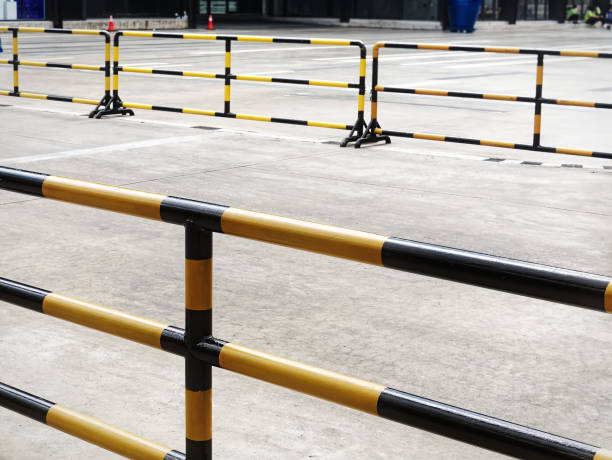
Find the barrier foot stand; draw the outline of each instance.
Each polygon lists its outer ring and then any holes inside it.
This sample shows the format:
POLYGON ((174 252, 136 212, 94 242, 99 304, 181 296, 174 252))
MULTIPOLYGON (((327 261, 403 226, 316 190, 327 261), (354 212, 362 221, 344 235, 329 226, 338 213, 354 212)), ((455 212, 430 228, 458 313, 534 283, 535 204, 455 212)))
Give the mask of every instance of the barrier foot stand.
POLYGON ((358 141, 363 135, 364 131, 364 128, 366 133, 368 128, 363 118, 358 118, 348 136, 341 141, 340 147, 346 147, 349 143, 358 141))
POLYGON ((134 116, 134 112, 130 109, 123 107, 122 101, 118 98, 114 98, 109 95, 105 95, 98 105, 94 110, 89 113, 89 118, 101 119, 103 116, 110 115, 127 115, 134 116))
POLYGON ((377 135, 374 130, 381 127, 376 120, 372 120, 368 126, 365 132, 355 143, 355 148, 360 148, 362 144, 366 144, 380 142, 384 140, 386 144, 392 143, 390 137, 386 135, 377 135))

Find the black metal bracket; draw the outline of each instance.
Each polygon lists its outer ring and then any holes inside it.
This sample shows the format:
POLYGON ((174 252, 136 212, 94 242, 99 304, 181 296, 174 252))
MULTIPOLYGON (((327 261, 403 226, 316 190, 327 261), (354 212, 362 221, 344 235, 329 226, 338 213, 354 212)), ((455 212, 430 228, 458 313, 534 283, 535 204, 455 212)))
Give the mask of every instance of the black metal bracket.
POLYGON ((346 147, 349 143, 358 141, 364 134, 367 130, 367 126, 363 118, 361 117, 357 119, 357 120, 348 136, 343 139, 340 144, 340 147, 346 147))
POLYGON ((118 96, 112 97, 109 95, 105 95, 99 103, 94 110, 89 113, 89 118, 101 119, 103 116, 110 115, 127 115, 134 116, 134 112, 130 109, 123 107, 123 104, 121 100, 118 96))
POLYGON ((362 144, 367 144, 379 142, 383 141, 387 144, 391 143, 390 137, 386 135, 378 135, 374 132, 376 128, 382 128, 379 124, 376 119, 373 119, 367 127, 365 132, 363 134, 355 143, 354 148, 360 148, 362 144))

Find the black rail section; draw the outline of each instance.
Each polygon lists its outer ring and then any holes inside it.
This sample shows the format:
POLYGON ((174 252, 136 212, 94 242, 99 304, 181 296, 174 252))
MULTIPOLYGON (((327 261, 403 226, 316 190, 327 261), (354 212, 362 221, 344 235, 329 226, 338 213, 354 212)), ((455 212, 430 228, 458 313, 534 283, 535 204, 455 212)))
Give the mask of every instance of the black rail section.
POLYGON ((439 278, 446 279, 512 293, 519 292, 523 295, 601 311, 605 311, 605 292, 611 280, 607 277, 512 259, 392 237, 385 242, 382 249, 382 263, 387 267, 439 278))
POLYGON ((394 237, 389 237, 318 224, 225 206, 182 198, 136 191, 75 180, 4 167, 0 167, 0 188, 145 217, 180 225, 193 222, 208 230, 357 261, 468 284, 604 312, 612 311, 612 277, 593 274, 524 261, 394 237), (97 195, 98 202, 83 201, 73 187, 81 187, 83 196, 97 195), (309 229, 316 224, 319 235, 306 237, 300 233, 304 229, 309 229), (101 198, 105 193, 113 196, 114 201, 105 205, 101 198), (118 196, 131 205, 127 211, 118 196), (72 191, 68 194, 64 193, 67 188, 72 191), (102 193, 101 187, 107 187, 102 193))
MULTIPOLYGON (((609 460, 605 450, 595 446, 450 405, 380 385, 371 384, 370 395, 361 396, 365 399, 373 399, 373 407, 365 409, 359 405, 352 407, 395 422, 421 429, 482 448, 519 458, 540 459, 551 459, 609 460)), ((277 357, 209 336, 191 344, 187 344, 185 329, 167 325, 161 332, 159 348, 168 352, 185 356, 207 365, 224 369, 288 388, 304 377, 304 371, 309 377, 309 384, 300 383, 300 392, 341 404, 347 405, 342 399, 332 396, 322 388, 331 386, 349 393, 361 384, 345 380, 342 375, 327 371, 323 378, 319 373, 320 369, 301 363, 284 359, 280 365, 277 357), (257 366, 267 366, 272 361, 275 368, 264 375, 257 371, 257 366), (234 369, 231 358, 232 353, 239 355, 240 369, 234 369), (257 362, 253 363, 251 352, 255 352, 257 362)), ((47 413, 53 403, 0 383, 0 405, 45 423, 47 413)), ((6 287, 21 293, 6 300, 17 305, 28 308, 29 296, 28 291, 50 292, 13 281, 0 278, 0 290, 6 287)), ((210 443, 195 443, 188 439, 188 451, 205 453, 199 456, 211 457, 210 443)), ((186 383, 193 385, 201 380, 208 383, 204 390, 211 389, 209 379, 195 379, 188 371, 186 383)), ((201 248, 205 251, 196 250, 192 255, 208 255, 208 248, 201 248)), ((79 321, 88 315, 87 309, 81 309, 79 321)), ((129 339, 129 332, 119 336, 129 339)), ((97 312, 103 307, 91 307, 97 312)), ((71 320, 63 314, 62 319, 71 320)), ((195 249, 188 244, 187 249, 195 249)), ((197 366, 195 361, 190 366, 197 366)))
POLYGON ((0 382, 0 406, 25 416, 42 423, 46 423, 46 416, 48 411, 55 403, 25 392, 0 382))
POLYGON ((363 144, 374 143, 381 141, 391 142, 391 137, 399 137, 506 148, 611 159, 612 153, 570 148, 541 146, 541 135, 542 105, 546 104, 566 106, 574 106, 601 109, 612 109, 612 103, 543 98, 544 56, 551 56, 599 58, 612 59, 612 53, 603 53, 588 51, 566 51, 495 47, 481 47, 389 42, 378 42, 373 46, 372 61, 371 118, 365 133, 354 143, 357 149, 363 144), (499 94, 492 94, 429 89, 388 87, 379 84, 379 53, 381 48, 470 52, 479 52, 509 54, 526 54, 536 56, 536 80, 534 97, 499 94), (427 96, 464 98, 529 103, 534 104, 533 133, 531 144, 459 137, 436 134, 382 129, 378 119, 378 92, 411 94, 427 96))
POLYGON ((555 460, 570 459, 592 460, 600 449, 594 446, 495 418, 389 388, 381 393, 378 402, 378 413, 382 417, 483 448, 518 458, 555 460))

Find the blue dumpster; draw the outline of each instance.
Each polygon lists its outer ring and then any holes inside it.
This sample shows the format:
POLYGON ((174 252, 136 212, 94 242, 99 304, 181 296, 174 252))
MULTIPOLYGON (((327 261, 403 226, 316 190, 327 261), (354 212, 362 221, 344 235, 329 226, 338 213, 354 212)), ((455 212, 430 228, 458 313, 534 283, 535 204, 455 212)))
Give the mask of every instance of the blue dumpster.
POLYGON ((476 19, 480 11, 482 0, 448 0, 449 24, 449 30, 453 32, 473 32, 476 19))

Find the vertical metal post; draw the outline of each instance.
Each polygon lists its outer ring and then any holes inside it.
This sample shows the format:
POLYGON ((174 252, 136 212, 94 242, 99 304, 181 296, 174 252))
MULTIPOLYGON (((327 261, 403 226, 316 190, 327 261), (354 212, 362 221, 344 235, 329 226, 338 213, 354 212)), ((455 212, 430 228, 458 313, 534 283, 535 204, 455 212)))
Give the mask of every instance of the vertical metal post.
POLYGON ((212 233, 188 221, 185 228, 185 342, 188 350, 185 357, 186 417, 186 460, 212 460, 212 370, 210 365, 204 363, 191 354, 191 349, 203 339, 212 335, 212 233))
POLYGON ((358 107, 358 116, 357 123, 358 125, 356 133, 358 137, 363 136, 363 128, 365 124, 364 116, 365 96, 366 63, 366 50, 365 46, 360 46, 360 61, 359 84, 358 107))
POLYGON ((16 97, 19 93, 19 68, 18 45, 18 29, 14 28, 12 31, 12 37, 13 59, 13 92, 16 97))
POLYGON ((224 113, 230 113, 230 85, 231 81, 230 77, 231 73, 231 40, 226 38, 225 45, 225 82, 224 105, 224 113))
POLYGON ((113 58, 113 101, 117 102, 119 98, 118 89, 119 62, 119 38, 122 33, 116 33, 114 37, 113 58))
POLYGON ((373 50, 372 69, 372 79, 371 102, 371 120, 376 128, 377 125, 377 93, 376 88, 378 81, 378 66, 379 48, 375 46, 373 50))
POLYGON ((543 73, 543 67, 544 55, 540 53, 537 58, 537 63, 536 84, 534 124, 533 135, 533 147, 540 147, 541 118, 541 111, 542 105, 541 101, 542 95, 543 73))
POLYGON ((105 66, 104 70, 105 74, 105 94, 104 98, 107 103, 111 100, 111 85, 110 81, 111 77, 111 39, 110 34, 107 33, 104 35, 105 39, 105 66))

